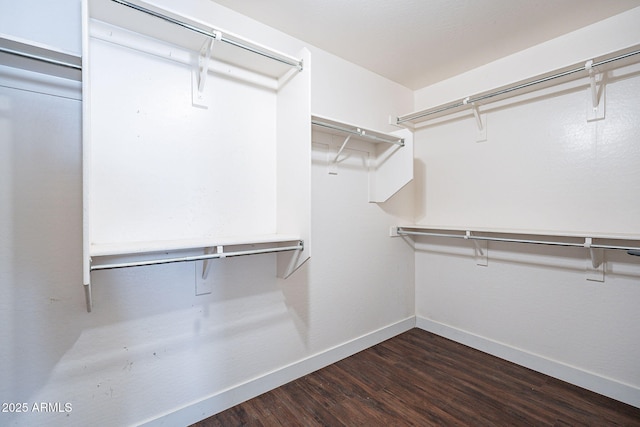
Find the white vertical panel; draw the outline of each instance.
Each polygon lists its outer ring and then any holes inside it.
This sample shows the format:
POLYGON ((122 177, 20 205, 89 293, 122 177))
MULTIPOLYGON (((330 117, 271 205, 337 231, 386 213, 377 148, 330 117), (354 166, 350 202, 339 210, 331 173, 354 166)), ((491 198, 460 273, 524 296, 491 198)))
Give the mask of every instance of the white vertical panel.
POLYGON ((300 235, 306 245, 304 251, 300 252, 278 254, 278 275, 285 278, 303 264, 311 255, 311 118, 310 102, 311 77, 311 57, 308 49, 304 49, 297 55, 303 59, 305 69, 284 84, 278 93, 277 133, 278 140, 277 153, 278 176, 277 191, 277 232, 283 234, 293 234, 300 235))

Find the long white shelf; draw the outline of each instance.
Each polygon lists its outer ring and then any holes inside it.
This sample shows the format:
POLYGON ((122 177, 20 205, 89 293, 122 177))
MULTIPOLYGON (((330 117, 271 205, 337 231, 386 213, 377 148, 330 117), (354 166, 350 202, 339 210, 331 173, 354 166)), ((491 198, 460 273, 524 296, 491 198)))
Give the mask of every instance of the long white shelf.
POLYGON ((233 246, 259 244, 279 243, 292 242, 301 240, 300 236, 284 234, 270 234, 266 235, 244 236, 226 236, 206 238, 201 238, 157 241, 114 243, 91 243, 90 255, 94 257, 128 255, 161 252, 167 252, 194 249, 208 248, 220 246, 233 246))
MULTIPOLYGON (((202 52, 203 44, 210 40, 214 42, 209 57, 274 77, 280 77, 292 69, 303 70, 303 60, 294 57, 220 28, 213 28, 210 24, 168 9, 161 9, 143 1, 109 0, 87 0, 90 5, 90 16, 92 20, 102 21, 123 29, 142 34, 154 40, 161 40, 191 52, 202 52)), ((117 43, 119 39, 116 37, 112 40, 117 43)))
POLYGON ((542 245, 582 248, 587 251, 587 258, 590 262, 586 269, 586 278, 591 281, 604 282, 605 270, 604 250, 625 250, 629 255, 640 256, 640 236, 635 234, 627 233, 571 232, 532 230, 525 230, 473 227, 411 225, 392 227, 390 235, 393 236, 452 238, 468 240, 474 243, 474 254, 477 265, 488 266, 488 241, 497 242, 542 245), (636 242, 631 245, 627 242, 636 242))
MULTIPOLYGON (((472 110, 477 117, 476 107, 533 91, 585 77, 595 78, 595 73, 602 73, 613 68, 625 66, 640 60, 640 46, 633 47, 599 57, 590 59, 584 62, 559 69, 527 79, 461 99, 403 115, 396 118, 396 124, 401 125, 408 123, 415 126, 422 122, 466 110, 472 110)), ((598 107, 597 93, 593 92, 594 107, 598 107)), ((595 91, 595 79, 592 83, 592 91, 595 91)))
POLYGON ((626 233, 610 233, 583 231, 579 231, 569 232, 553 230, 517 229, 477 227, 466 227, 438 225, 409 224, 411 225, 401 225, 396 228, 407 231, 428 232, 438 232, 444 234, 447 232, 464 232, 503 235, 522 235, 537 236, 560 237, 575 238, 582 239, 587 238, 609 240, 623 240, 640 241, 640 234, 626 233))

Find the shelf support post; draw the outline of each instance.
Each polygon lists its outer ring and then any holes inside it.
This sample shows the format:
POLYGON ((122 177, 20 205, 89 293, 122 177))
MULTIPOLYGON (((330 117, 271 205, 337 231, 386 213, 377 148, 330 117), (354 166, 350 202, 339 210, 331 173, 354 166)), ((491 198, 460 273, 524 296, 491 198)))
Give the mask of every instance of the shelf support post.
MULTIPOLYGON (((335 156, 330 160, 329 165, 329 174, 333 175, 337 175, 337 166, 338 160, 350 139, 352 135, 348 135, 345 139, 341 146, 338 150, 335 156)), ((360 132, 359 128, 358 131, 360 132)))
POLYGON ((486 119, 486 114, 481 116, 479 112, 478 107, 474 102, 470 102, 470 97, 466 97, 463 101, 463 105, 470 105, 473 114, 475 119, 478 130, 476 136, 476 142, 483 142, 487 140, 486 119), (483 125, 483 117, 485 122, 483 125))
POLYGON ((488 243, 485 239, 481 241, 476 239, 472 236, 471 231, 467 230, 464 237, 465 240, 472 240, 474 244, 474 256, 477 265, 482 266, 488 266, 488 243))
POLYGON ((211 58, 214 42, 222 40, 222 33, 219 31, 213 31, 215 37, 207 39, 202 45, 198 59, 198 70, 194 72, 193 83, 193 104, 202 107, 208 107, 204 99, 204 90, 209 67, 209 63, 211 58))
POLYGON ((600 79, 600 88, 598 88, 597 81, 597 76, 594 68, 593 67, 593 60, 590 60, 585 63, 584 69, 588 72, 590 83, 590 85, 587 91, 587 122, 605 119, 605 104, 604 100, 605 90, 605 86, 602 80, 602 76, 600 79))
POLYGON ((604 282, 604 249, 594 248, 592 246, 592 238, 586 236, 585 240, 584 247, 589 250, 587 262, 586 275, 587 275, 586 279, 590 281, 604 282))
MULTIPOLYGON (((204 261, 203 259, 203 264, 202 279, 205 280, 207 279, 212 263, 213 259, 205 259, 204 261)), ((221 244, 216 247, 216 252, 214 253, 221 254, 219 258, 218 259, 226 258, 225 257, 224 252, 224 248, 221 244)), ((205 254, 211 254, 213 253, 212 248, 205 248, 205 254)))

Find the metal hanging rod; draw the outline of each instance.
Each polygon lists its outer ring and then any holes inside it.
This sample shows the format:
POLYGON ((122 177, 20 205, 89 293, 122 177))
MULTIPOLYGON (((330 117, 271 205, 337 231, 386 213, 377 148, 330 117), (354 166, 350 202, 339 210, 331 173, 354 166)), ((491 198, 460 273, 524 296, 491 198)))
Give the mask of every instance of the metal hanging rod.
MULTIPOLYGON (((189 30, 214 39, 217 38, 215 33, 184 22, 124 0, 111 0, 114 2, 133 9, 147 14, 165 21, 179 26, 189 30)), ((296 68, 301 71, 303 68, 303 64, 302 60, 294 60, 284 56, 268 51, 256 48, 226 37, 222 35, 221 41, 248 51, 291 66, 296 68)))
POLYGON ((311 123, 313 125, 330 129, 335 130, 352 135, 376 141, 381 142, 389 143, 401 146, 401 147, 405 145, 403 138, 385 138, 372 134, 366 132, 366 131, 359 128, 348 128, 325 122, 316 119, 312 119, 311 123))
POLYGON ((189 262, 212 259, 219 258, 224 258, 250 255, 281 252, 300 250, 304 250, 304 244, 301 240, 298 245, 292 246, 263 249, 255 249, 242 251, 228 252, 222 252, 209 254, 190 256, 171 258, 136 261, 109 264, 91 265, 90 271, 122 268, 144 266, 183 262, 189 262))
POLYGON ((577 73, 587 71, 591 68, 600 66, 631 57, 640 54, 640 50, 636 50, 592 63, 589 67, 585 62, 585 65, 544 77, 511 86, 489 93, 466 98, 460 101, 402 116, 397 117, 396 124, 400 124, 421 118, 433 115, 488 99, 526 88, 577 73))
MULTIPOLYGON (((588 243, 586 239, 591 239, 585 237, 585 243, 547 241, 541 240, 518 239, 494 237, 480 236, 473 235, 468 232, 464 234, 437 233, 431 232, 406 230, 401 227, 397 227, 397 235, 411 235, 437 237, 455 238, 469 240, 478 240, 528 244, 549 245, 556 246, 575 247, 599 249, 621 250, 630 251, 640 251, 640 247, 633 247, 588 243)), ((614 237, 612 240, 616 240, 614 237)))
POLYGON ((81 70, 81 65, 48 57, 43 56, 34 54, 27 52, 21 51, 0 46, 0 52, 22 57, 47 63, 72 69, 81 70))

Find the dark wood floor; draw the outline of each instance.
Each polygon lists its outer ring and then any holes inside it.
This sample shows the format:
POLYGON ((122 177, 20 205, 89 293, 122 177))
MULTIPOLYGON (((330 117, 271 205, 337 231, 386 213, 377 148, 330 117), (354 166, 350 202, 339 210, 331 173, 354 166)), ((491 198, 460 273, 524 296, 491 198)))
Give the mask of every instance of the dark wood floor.
POLYGON ((533 425, 600 426, 640 426, 640 409, 627 405, 497 358, 419 329, 414 329, 389 340, 200 422, 193 426, 352 426, 453 425, 476 426, 533 425))

